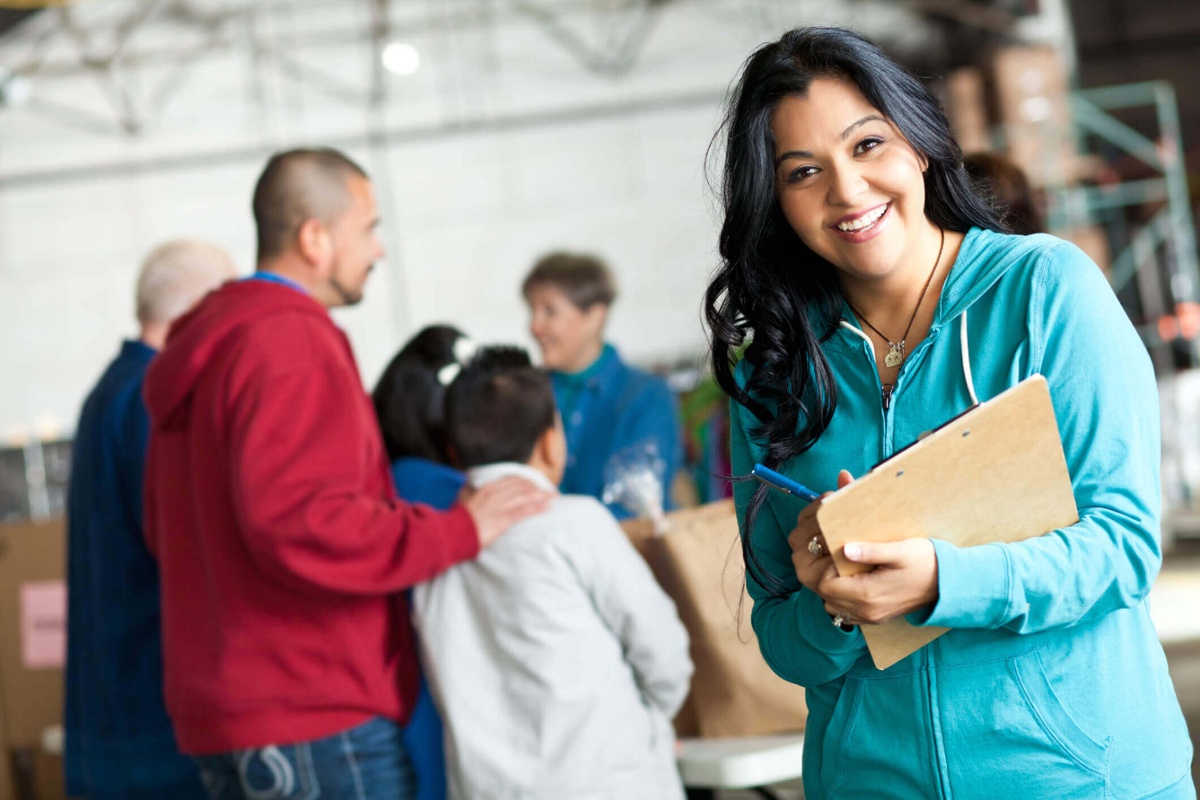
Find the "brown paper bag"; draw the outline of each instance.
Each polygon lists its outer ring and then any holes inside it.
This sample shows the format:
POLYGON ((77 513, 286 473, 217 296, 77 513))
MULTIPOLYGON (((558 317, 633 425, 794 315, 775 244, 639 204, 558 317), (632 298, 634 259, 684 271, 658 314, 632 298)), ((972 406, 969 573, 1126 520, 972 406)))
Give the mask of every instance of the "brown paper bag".
POLYGON ((806 718, 804 690, 777 677, 763 660, 749 619, 752 602, 745 590, 744 572, 733 502, 725 500, 667 514, 669 526, 663 535, 656 535, 651 520, 630 520, 621 524, 634 544, 647 560, 658 581, 675 602, 691 641, 691 655, 695 668, 690 696, 675 721, 677 735, 710 738, 748 736, 803 731, 806 718))

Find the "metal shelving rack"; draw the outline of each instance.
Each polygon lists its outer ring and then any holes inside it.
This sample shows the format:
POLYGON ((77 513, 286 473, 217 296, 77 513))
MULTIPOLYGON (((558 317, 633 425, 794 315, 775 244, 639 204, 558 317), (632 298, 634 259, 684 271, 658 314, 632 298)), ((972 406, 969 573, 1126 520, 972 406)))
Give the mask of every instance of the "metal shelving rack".
POLYGON ((1111 239, 1125 238, 1111 264, 1110 279, 1115 292, 1121 293, 1132 280, 1136 282, 1141 313, 1138 329, 1151 353, 1160 374, 1174 371, 1172 340, 1186 340, 1192 363, 1196 361, 1196 342, 1200 332, 1200 265, 1181 143, 1180 120, 1174 87, 1166 81, 1152 81, 1073 91, 1069 97, 1075 137, 1082 142, 1093 136, 1117 152, 1133 157, 1156 174, 1152 177, 1100 185, 1056 186, 1048 190, 1048 223, 1051 230, 1062 230, 1078 224, 1100 223, 1108 229, 1111 239), (1157 122, 1158 134, 1152 139, 1127 124, 1110 112, 1151 107, 1157 122), (1163 206, 1131 231, 1124 212, 1129 207, 1159 203, 1163 206))
POLYGON ((44 441, 33 438, 23 446, 0 449, 0 523, 22 522, 28 520, 43 520, 62 515, 65 510, 66 493, 71 461, 71 442, 67 440, 44 441))

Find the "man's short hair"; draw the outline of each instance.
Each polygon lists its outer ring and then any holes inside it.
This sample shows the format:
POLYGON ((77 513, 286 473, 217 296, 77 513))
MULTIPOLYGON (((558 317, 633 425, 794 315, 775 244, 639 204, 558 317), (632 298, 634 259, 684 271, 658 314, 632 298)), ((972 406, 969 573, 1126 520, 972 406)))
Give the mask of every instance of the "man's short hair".
POLYGON ((540 437, 555 424, 556 404, 549 376, 532 365, 529 355, 524 349, 512 346, 494 346, 481 349, 464 367, 448 389, 446 401, 447 436, 462 469, 498 462, 528 463, 540 437))
POLYGON ((586 311, 596 304, 610 306, 616 298, 617 287, 610 270, 603 260, 593 254, 556 251, 540 257, 522 283, 522 295, 528 300, 531 291, 537 286, 550 285, 562 291, 573 304, 582 311, 586 311))
POLYGON ((367 178, 366 172, 357 164, 339 151, 329 148, 297 149, 277 153, 269 159, 256 185, 252 204, 258 243, 257 258, 260 263, 277 256, 289 249, 304 222, 312 218, 327 223, 331 222, 350 205, 352 199, 348 185, 349 177, 367 178))
POLYGON ((227 251, 220 247, 203 241, 181 239, 167 242, 154 248, 143 260, 136 283, 136 316, 141 324, 168 324, 186 311, 208 292, 237 275, 236 265, 227 251))

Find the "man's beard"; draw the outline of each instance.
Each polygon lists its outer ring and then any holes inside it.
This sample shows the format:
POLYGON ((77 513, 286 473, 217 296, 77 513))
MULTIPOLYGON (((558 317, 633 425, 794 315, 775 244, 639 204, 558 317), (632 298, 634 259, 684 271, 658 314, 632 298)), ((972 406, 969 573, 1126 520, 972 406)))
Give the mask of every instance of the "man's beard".
POLYGON ((362 300, 363 296, 361 290, 356 294, 347 289, 340 283, 336 277, 330 277, 328 284, 342 300, 344 306, 352 306, 357 304, 362 300))

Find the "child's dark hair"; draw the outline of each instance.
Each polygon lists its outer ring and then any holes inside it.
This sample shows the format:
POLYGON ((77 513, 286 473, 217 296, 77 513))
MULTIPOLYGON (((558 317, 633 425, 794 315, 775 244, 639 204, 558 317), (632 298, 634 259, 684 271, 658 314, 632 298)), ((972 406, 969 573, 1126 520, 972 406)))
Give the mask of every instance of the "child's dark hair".
POLYGON ((555 424, 556 404, 549 376, 533 365, 526 350, 513 346, 492 346, 483 348, 467 363, 448 389, 446 400, 446 424, 448 440, 459 467, 464 469, 496 462, 528 462, 540 437, 555 424))
POLYGON ((439 370, 456 361, 455 344, 466 335, 454 326, 439 324, 426 327, 410 339, 388 365, 375 387, 372 396, 388 456, 391 461, 404 457, 414 457, 447 464, 444 409, 445 388, 439 380, 439 370))

